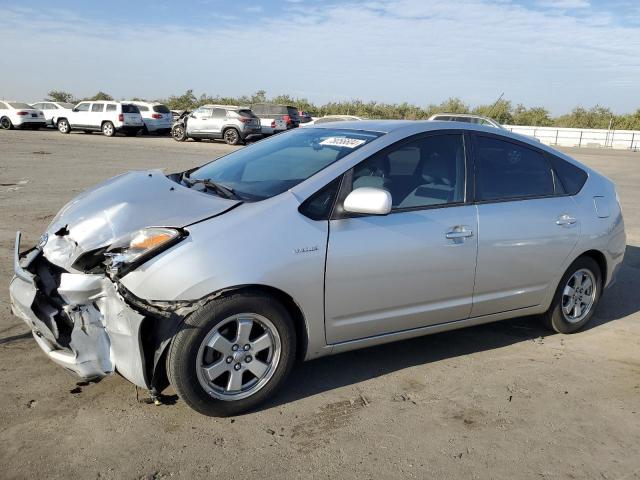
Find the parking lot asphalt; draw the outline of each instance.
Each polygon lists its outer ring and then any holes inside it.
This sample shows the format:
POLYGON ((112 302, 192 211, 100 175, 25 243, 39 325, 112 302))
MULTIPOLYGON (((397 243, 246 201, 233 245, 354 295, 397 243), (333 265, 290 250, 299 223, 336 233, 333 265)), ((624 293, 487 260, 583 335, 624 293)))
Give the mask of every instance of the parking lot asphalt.
POLYGON ((79 133, 62 135, 55 131, 0 131, 0 478, 283 478, 537 478, 640 479, 640 187, 640 152, 582 149, 563 150, 617 182, 628 234, 627 254, 617 284, 606 292, 590 328, 570 336, 551 334, 534 318, 521 318, 352 352, 297 365, 282 393, 258 411, 234 418, 207 418, 195 413, 169 391, 168 405, 155 406, 144 402, 145 393, 116 375, 95 384, 77 385, 77 380, 45 358, 21 321, 10 314, 8 295, 15 231, 23 230, 25 245, 34 244, 55 213, 81 190, 128 169, 164 168, 172 172, 194 166, 236 149, 220 142, 178 143, 167 137, 110 138, 79 133))

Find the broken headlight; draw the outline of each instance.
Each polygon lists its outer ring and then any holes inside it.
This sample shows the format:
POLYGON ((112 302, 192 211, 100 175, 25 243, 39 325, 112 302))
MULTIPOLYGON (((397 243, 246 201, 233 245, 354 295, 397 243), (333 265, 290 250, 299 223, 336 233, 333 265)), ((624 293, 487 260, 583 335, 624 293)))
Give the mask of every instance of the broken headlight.
POLYGON ((186 232, 172 228, 158 227, 150 227, 133 232, 115 241, 107 250, 104 254, 108 259, 107 262, 108 270, 112 273, 124 274, 136 267, 153 256, 168 248, 176 243, 186 236, 186 232))

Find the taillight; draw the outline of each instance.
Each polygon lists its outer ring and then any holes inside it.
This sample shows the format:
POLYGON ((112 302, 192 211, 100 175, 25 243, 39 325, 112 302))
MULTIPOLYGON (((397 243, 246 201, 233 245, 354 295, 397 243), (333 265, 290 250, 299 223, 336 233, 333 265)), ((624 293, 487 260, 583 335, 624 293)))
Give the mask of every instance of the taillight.
POLYGON ((162 115, 157 113, 153 113, 151 117, 154 119, 161 119, 162 117, 162 115))
POLYGON ((18 111, 17 114, 19 116, 24 116, 28 115, 28 112, 24 111, 18 111))
POLYGON ((284 114, 283 119, 287 124, 290 124, 292 121, 290 116, 289 115, 285 115, 284 114))
POLYGON ((252 119, 244 117, 240 117, 239 120, 240 122, 245 123, 250 123, 252 119))
POLYGON ((118 117, 118 120, 122 122, 124 121, 124 114, 120 113, 118 117))
POLYGON ((276 128, 276 124, 275 120, 271 122, 271 128, 275 128, 274 129, 276 128))

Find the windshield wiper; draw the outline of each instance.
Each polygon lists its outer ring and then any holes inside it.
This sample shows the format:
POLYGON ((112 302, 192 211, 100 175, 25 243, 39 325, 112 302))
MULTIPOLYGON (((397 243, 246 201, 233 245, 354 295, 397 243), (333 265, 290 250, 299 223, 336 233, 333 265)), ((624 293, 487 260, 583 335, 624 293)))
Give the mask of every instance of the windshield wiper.
POLYGON ((221 196, 231 199, 240 199, 234 192, 233 188, 224 185, 220 183, 215 182, 210 179, 190 179, 187 175, 183 175, 182 180, 190 187, 197 184, 201 184, 210 189, 214 190, 221 196))

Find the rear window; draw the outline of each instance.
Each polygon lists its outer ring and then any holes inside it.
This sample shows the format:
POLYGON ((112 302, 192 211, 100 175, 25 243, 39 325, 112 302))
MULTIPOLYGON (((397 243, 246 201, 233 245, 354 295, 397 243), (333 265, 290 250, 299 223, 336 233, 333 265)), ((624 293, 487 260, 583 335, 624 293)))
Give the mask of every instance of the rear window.
POLYGON ((240 116, 250 118, 257 118, 253 111, 249 109, 241 109, 237 110, 237 112, 240 116))
POLYGON ((33 108, 29 105, 25 103, 17 102, 10 102, 9 105, 17 109, 31 109, 33 108))
POLYGON ((153 111, 157 113, 161 113, 166 114, 171 113, 167 106, 163 105, 156 105, 152 107, 153 111))
POLYGON ((288 116, 289 115, 292 117, 298 117, 299 115, 297 108, 293 107, 287 107, 288 116))
POLYGON ((557 176, 565 193, 571 195, 576 195, 582 188, 586 181, 588 176, 586 172, 576 166, 557 157, 551 155, 551 162, 557 176))
POLYGON ((137 105, 137 107, 140 112, 147 111, 150 109, 147 106, 137 105))
POLYGON ((136 105, 128 104, 122 104, 122 113, 140 113, 139 109, 138 108, 136 105))

